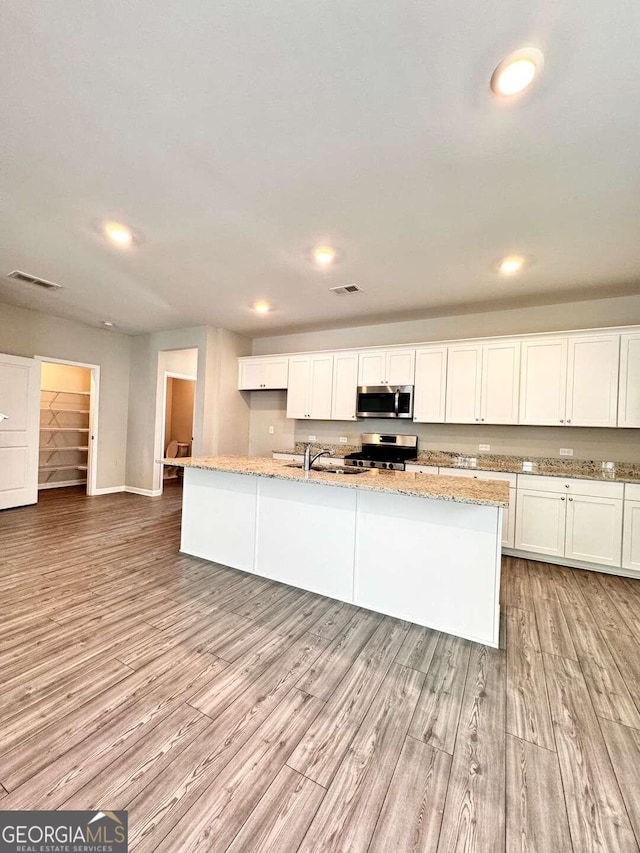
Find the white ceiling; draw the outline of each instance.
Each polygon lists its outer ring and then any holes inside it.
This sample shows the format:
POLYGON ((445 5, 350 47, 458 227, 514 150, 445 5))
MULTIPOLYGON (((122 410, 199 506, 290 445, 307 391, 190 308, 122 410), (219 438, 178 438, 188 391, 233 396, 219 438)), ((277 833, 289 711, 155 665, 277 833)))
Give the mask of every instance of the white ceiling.
POLYGON ((632 292, 640 283, 639 199, 640 181, 640 4, 635 0, 419 0, 146 0, 88 3, 84 0, 24 0, 1 4, 0 33, 3 84, 0 88, 0 274, 17 268, 65 285, 55 294, 0 280, 0 300, 92 323, 112 319, 122 331, 138 332, 205 323, 257 336, 287 330, 335 326, 525 304, 540 304, 632 292), (523 46, 536 46, 545 53, 545 71, 532 92, 515 103, 501 104, 489 92, 490 73, 506 54, 523 46), (118 250, 97 233, 96 225, 107 218, 125 222, 142 234, 142 243, 128 251, 118 250), (514 251, 532 255, 536 262, 519 277, 503 278, 490 269, 499 258, 514 251), (331 272, 315 269, 308 256, 311 246, 330 243, 343 255, 331 272), (361 296, 335 297, 327 287, 355 281, 366 290, 361 296), (262 297, 277 309, 258 317, 248 305, 262 297))

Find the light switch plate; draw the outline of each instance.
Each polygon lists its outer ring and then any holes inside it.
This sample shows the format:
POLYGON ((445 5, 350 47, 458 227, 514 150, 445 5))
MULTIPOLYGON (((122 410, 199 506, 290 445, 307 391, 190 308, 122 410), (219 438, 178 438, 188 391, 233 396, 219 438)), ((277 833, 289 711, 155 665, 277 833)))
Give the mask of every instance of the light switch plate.
POLYGON ((268 431, 269 434, 272 435, 274 434, 274 426, 269 426, 268 431))
POLYGON ((347 444, 348 442, 348 437, 346 436, 340 436, 339 438, 339 442, 342 444, 347 444))
POLYGON ((573 449, 571 448, 560 448, 559 451, 560 456, 571 457, 573 456, 573 449))
POLYGON ((308 435, 308 441, 316 441, 316 435, 308 435))
POLYGON ((490 451, 491 447, 489 444, 479 444, 479 451, 490 451))

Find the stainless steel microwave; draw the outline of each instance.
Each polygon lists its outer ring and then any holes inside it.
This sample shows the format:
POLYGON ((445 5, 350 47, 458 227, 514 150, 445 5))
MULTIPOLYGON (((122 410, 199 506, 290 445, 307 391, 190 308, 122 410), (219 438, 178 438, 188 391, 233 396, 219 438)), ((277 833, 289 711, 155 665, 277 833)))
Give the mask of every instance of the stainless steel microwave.
POLYGON ((403 386, 360 386, 357 390, 357 417, 364 418, 400 418, 411 419, 413 415, 413 395, 414 387, 409 385, 403 386))

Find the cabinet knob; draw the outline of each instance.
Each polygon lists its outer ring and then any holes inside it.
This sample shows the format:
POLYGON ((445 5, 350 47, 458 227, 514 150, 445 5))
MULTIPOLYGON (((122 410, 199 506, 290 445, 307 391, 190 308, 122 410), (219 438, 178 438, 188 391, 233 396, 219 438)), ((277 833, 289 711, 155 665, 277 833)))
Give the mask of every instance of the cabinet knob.
POLYGON ((563 495, 561 498, 561 501, 565 501, 565 497, 563 495))
POLYGON ((567 419, 567 423, 571 423, 571 419, 567 419))
POLYGON ((485 418, 481 418, 481 421, 484 422, 485 420, 485 418))
POLYGON ((565 484, 565 488, 568 488, 566 489, 570 488, 570 484, 565 484))
POLYGON ((574 500, 572 499, 574 498, 570 497, 568 499, 570 502, 574 500))
POLYGON ((564 423, 564 419, 560 419, 560 423, 564 423))

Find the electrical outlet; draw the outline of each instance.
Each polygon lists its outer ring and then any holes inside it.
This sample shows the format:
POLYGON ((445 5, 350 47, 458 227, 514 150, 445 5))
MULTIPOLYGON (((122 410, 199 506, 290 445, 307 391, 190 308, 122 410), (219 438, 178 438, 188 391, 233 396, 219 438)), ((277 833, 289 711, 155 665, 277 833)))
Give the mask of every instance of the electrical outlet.
POLYGON ((560 448, 559 450, 559 454, 560 456, 571 457, 573 456, 573 449, 571 448, 560 448))
POLYGON ((479 444, 479 451, 483 451, 487 452, 490 451, 491 447, 489 444, 479 444))
POLYGON ((522 469, 524 473, 528 473, 532 472, 534 467, 532 461, 523 461, 522 465, 522 469))
POLYGON ((342 444, 347 444, 348 442, 348 437, 346 436, 340 436, 339 438, 339 442, 342 444))
POLYGON ((272 435, 274 434, 274 426, 270 425, 272 426, 269 426, 268 431, 269 434, 272 435))
POLYGON ((308 435, 308 441, 316 441, 316 435, 308 435))

